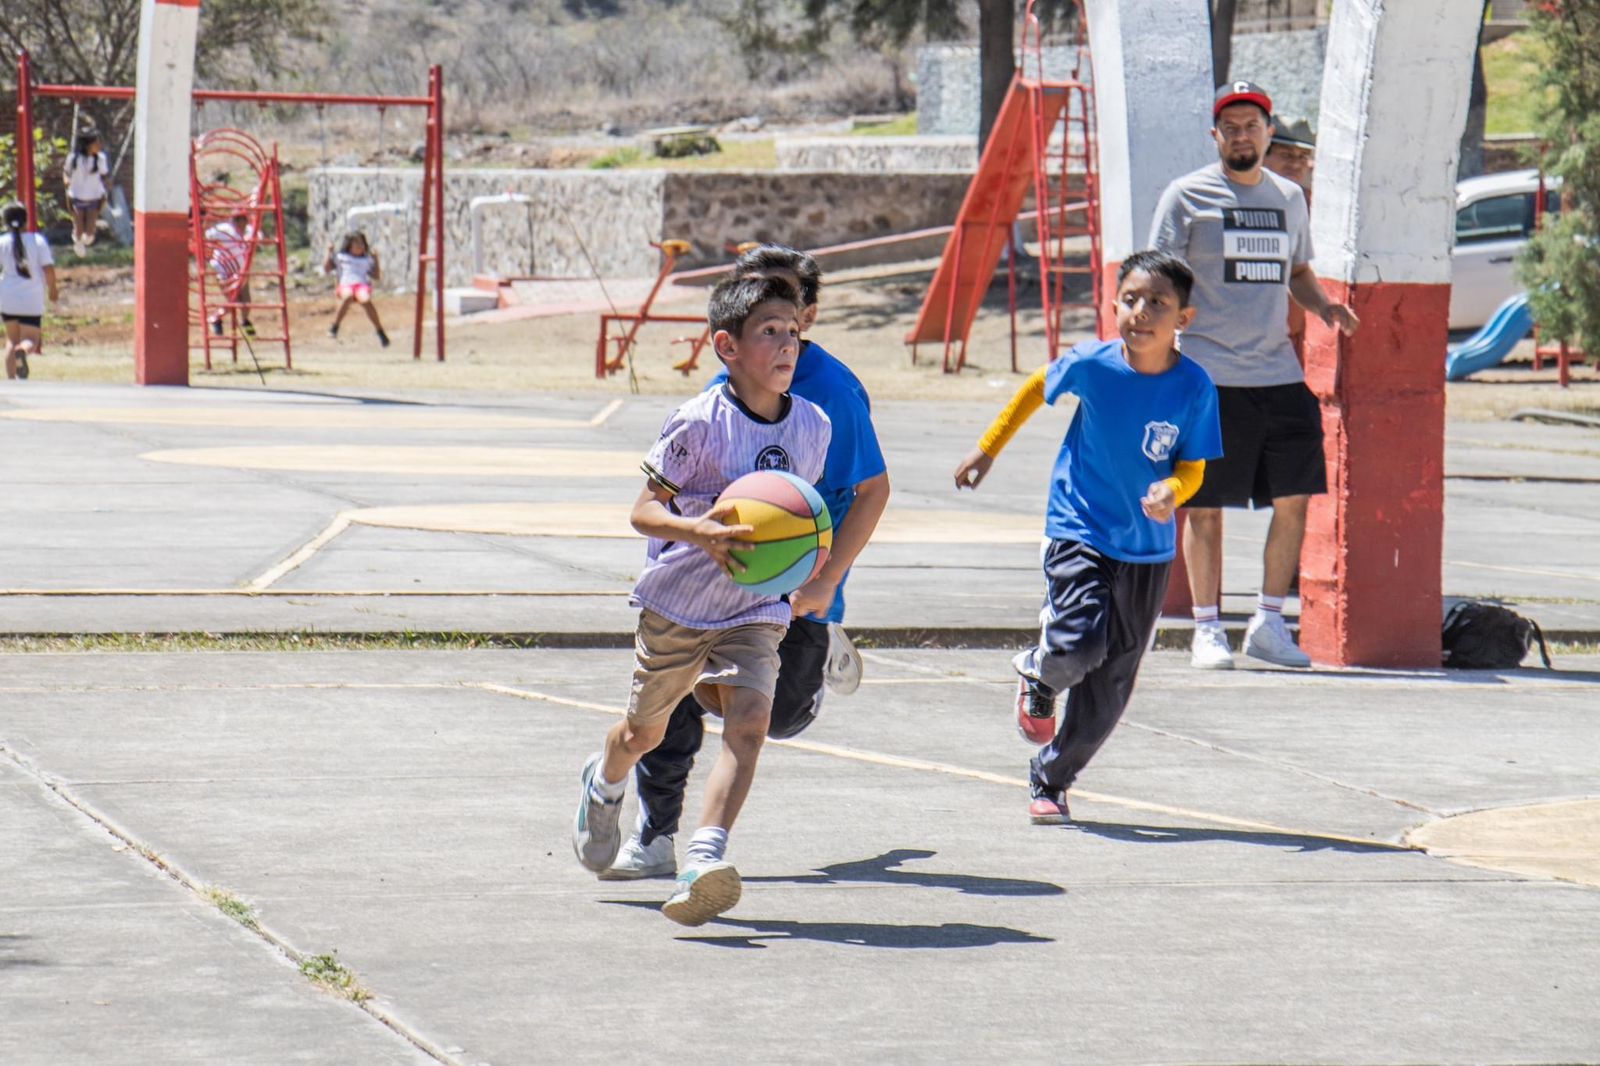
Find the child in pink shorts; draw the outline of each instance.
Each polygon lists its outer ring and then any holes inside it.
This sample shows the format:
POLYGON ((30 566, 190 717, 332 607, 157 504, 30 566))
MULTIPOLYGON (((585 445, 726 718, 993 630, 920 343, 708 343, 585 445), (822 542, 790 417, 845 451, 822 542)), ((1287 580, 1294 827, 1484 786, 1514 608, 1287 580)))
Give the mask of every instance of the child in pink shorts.
POLYGON ((337 252, 334 244, 330 242, 323 269, 327 272, 336 272, 337 282, 336 295, 342 301, 329 332, 330 337, 337 338, 341 322, 353 303, 360 305, 373 325, 381 345, 388 348, 390 341, 381 324, 377 310, 371 299, 373 283, 381 278, 381 268, 376 251, 371 248, 364 233, 357 231, 346 235, 337 252))

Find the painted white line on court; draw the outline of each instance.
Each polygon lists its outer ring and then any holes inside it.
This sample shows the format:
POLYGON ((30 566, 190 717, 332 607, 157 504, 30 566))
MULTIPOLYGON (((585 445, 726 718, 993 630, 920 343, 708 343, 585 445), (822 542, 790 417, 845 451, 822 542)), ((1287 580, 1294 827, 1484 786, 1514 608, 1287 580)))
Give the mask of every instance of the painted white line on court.
MULTIPOLYGON (((1196 820, 1243 830, 1356 844, 1377 849, 1423 853, 1423 849, 1406 844, 1296 828, 1075 788, 1071 796, 1081 800, 1182 819, 1196 820)), ((852 761, 909 770, 936 773, 1001 785, 1026 789, 1030 785, 1026 779, 951 764, 796 739, 768 740, 769 744, 852 761)), ((469 685, 483 690, 530 701, 550 703, 619 716, 626 712, 623 708, 486 682, 469 685)), ((709 732, 720 733, 717 723, 708 722, 706 727, 709 732)))
POLYGON ((243 588, 217 589, 150 589, 128 588, 24 589, 0 589, 0 597, 161 597, 326 598, 352 597, 359 598, 538 597, 563 598, 606 597, 626 597, 632 594, 625 590, 514 590, 338 589, 265 589, 243 588))
POLYGON ((324 530, 280 562, 247 584, 247 588, 259 591, 268 588, 281 578, 311 559, 318 550, 349 528, 351 521, 347 513, 341 511, 324 530))
POLYGON ((611 401, 589 420, 589 425, 593 428, 601 428, 611 416, 623 407, 624 402, 621 398, 611 401))

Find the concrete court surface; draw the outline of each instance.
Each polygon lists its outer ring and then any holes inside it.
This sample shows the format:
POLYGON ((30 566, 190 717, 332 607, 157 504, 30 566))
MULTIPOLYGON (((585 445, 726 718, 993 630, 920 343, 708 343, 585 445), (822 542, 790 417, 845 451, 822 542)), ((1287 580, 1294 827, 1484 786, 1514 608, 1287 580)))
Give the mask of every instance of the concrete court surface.
MULTIPOLYGON (((639 483, 637 464, 676 400, 666 397, 503 395, 360 396, 216 389, 176 390, 29 382, 0 389, 0 461, 9 521, 0 524, 0 632, 446 631, 599 634, 625 640, 633 622, 625 598, 643 551, 624 518, 639 483)), ((1048 468, 1066 423, 1065 411, 1044 411, 1018 436, 979 493, 954 493, 949 474, 1009 391, 996 387, 994 404, 880 403, 875 410, 896 488, 884 530, 862 557, 850 586, 851 626, 862 631, 1020 632, 1034 627, 1040 588, 1037 547, 1048 468)), ((1600 526, 1600 430, 1518 423, 1461 423, 1448 427, 1445 592, 1510 601, 1554 632, 1579 637, 1600 633, 1600 569, 1593 552, 1600 526)), ((1229 516, 1224 607, 1239 620, 1249 612, 1259 578, 1263 515, 1240 512, 1229 516)))
POLYGON ((835 697, 799 742, 770 746, 730 851, 747 880, 743 902, 711 925, 686 930, 657 914, 666 882, 601 883, 577 865, 568 843, 578 767, 625 699, 629 656, 625 650, 0 655, 0 816, 8 851, 0 882, 0 1062, 21 1064, 720 1062, 1600 1063, 1600 878, 1593 838, 1571 840, 1570 799, 1593 796, 1600 775, 1599 656, 1555 674, 1189 672, 1180 653, 1153 652, 1127 718, 1081 781, 1071 828, 1026 824, 1025 748, 1009 720, 1010 674, 1004 651, 868 651, 868 681, 851 697, 835 697), (1447 857, 1404 848, 1412 830, 1479 809, 1509 809, 1521 819, 1515 850, 1447 857), (371 996, 361 1008, 307 983, 286 957, 334 952, 371 996), (249 906, 260 934, 233 923, 205 900, 213 888, 249 906), (1568 864, 1558 878, 1515 869, 1540 855, 1568 864))

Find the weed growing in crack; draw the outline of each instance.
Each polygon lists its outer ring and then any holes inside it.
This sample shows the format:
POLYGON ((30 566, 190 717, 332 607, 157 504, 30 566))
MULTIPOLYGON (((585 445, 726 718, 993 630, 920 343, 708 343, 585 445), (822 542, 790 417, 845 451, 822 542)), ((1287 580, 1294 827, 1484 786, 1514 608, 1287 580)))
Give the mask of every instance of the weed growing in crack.
POLYGON ((359 1003, 371 999, 371 994, 359 982, 353 973, 340 962, 336 952, 305 957, 300 963, 299 968, 302 974, 315 983, 322 986, 335 994, 359 1003))
POLYGON ((251 906, 227 890, 213 886, 204 889, 204 897, 226 915, 251 931, 258 931, 259 927, 257 919, 251 906))

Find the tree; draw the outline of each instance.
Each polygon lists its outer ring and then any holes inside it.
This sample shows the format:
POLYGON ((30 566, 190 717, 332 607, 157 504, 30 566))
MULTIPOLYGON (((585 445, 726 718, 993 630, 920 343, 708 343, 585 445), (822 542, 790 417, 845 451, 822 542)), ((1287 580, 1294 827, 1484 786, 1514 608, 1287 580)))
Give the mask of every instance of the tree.
POLYGON ((1533 12, 1530 25, 1549 55, 1540 77, 1546 92, 1540 132, 1547 145, 1546 172, 1562 180, 1560 217, 1546 216, 1544 228, 1531 239, 1518 268, 1528 291, 1533 316, 1541 330, 1559 340, 1600 351, 1600 150, 1600 30, 1600 0, 1544 0, 1533 12))
POLYGON ((1213 61, 1213 76, 1214 86, 1220 86, 1228 81, 1231 65, 1231 45, 1236 16, 1236 0, 1211 0, 1211 46, 1213 61))
POLYGON ((1468 113, 1459 149, 1458 178, 1477 177, 1484 172, 1484 140, 1486 131, 1487 89, 1483 60, 1483 35, 1491 0, 1484 0, 1481 19, 1478 45, 1475 53, 1468 113))

